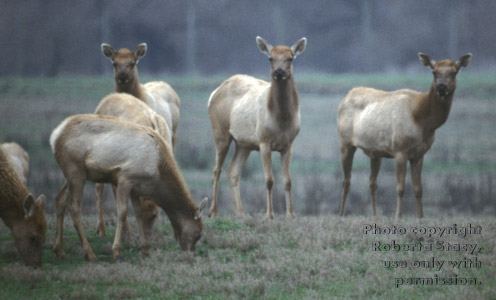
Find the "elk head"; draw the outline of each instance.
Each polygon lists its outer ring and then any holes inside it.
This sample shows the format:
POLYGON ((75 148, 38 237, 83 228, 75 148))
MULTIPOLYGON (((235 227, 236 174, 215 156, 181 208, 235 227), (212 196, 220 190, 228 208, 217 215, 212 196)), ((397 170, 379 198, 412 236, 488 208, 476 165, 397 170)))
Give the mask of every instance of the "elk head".
POLYGON ((274 47, 262 38, 257 36, 256 40, 258 47, 262 53, 266 54, 269 58, 271 66, 271 77, 275 80, 286 80, 291 78, 293 73, 292 68, 292 62, 298 55, 304 51, 307 41, 305 37, 299 40, 293 45, 291 47, 285 46, 278 46, 274 47))
POLYGON ((30 193, 25 199, 23 205, 25 214, 23 219, 15 224, 12 228, 14 239, 17 247, 26 265, 37 268, 41 267, 42 261, 42 249, 45 239, 47 225, 45 215, 45 204, 46 200, 44 195, 40 195, 36 201, 30 193))
POLYGON ((194 216, 188 216, 182 220, 178 220, 183 224, 179 227, 174 225, 174 232, 176 239, 179 243, 182 250, 194 252, 196 244, 201 237, 203 227, 202 226, 202 220, 201 215, 203 211, 206 207, 208 202, 208 198, 204 198, 201 202, 199 207, 194 211, 194 216))
POLYGON ((129 49, 123 48, 116 51, 108 44, 102 43, 101 47, 103 54, 113 63, 114 69, 114 75, 117 86, 126 86, 133 83, 138 81, 138 73, 136 65, 139 61, 146 53, 147 49, 147 43, 142 43, 138 45, 134 52, 130 51, 129 49))
POLYGON ((456 62, 448 59, 442 60, 437 62, 427 55, 420 52, 418 55, 422 64, 427 67, 431 68, 434 78, 432 87, 435 92, 442 98, 453 94, 456 88, 456 76, 460 69, 469 65, 471 58, 472 54, 470 53, 460 57, 456 62))

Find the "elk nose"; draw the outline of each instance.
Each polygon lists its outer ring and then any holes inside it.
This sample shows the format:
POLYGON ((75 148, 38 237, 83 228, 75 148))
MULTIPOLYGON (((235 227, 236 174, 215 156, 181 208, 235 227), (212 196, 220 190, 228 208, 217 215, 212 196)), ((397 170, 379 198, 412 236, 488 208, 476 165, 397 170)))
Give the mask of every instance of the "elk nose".
POLYGON ((123 72, 119 72, 121 73, 118 73, 118 79, 122 81, 124 81, 128 79, 128 77, 127 73, 123 72))
POLYGON ((274 77, 279 80, 285 76, 285 71, 283 69, 279 68, 274 71, 274 77))
POLYGON ((441 95, 444 95, 448 93, 448 88, 446 84, 441 83, 439 84, 438 84, 436 88, 438 93, 441 95))

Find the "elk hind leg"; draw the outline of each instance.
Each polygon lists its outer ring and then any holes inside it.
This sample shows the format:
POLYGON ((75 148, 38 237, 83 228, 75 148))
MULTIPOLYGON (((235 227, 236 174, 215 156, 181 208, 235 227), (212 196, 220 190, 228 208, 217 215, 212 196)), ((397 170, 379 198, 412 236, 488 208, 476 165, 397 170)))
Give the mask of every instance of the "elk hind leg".
POLYGON ((422 201, 422 197, 423 189, 422 191, 421 173, 423 165, 423 157, 420 158, 415 160, 410 160, 411 178, 415 196, 417 204, 417 217, 422 219, 423 215, 422 201))
POLYGON ((342 195, 342 196, 339 216, 343 216, 344 214, 346 201, 350 186, 351 174, 353 159, 356 149, 356 147, 349 145, 343 145, 343 143, 340 147, 342 167, 343 171, 342 195))
POLYGON ((222 169, 222 166, 227 155, 231 141, 230 137, 226 139, 216 139, 216 155, 214 163, 213 173, 212 180, 212 201, 210 210, 209 215, 212 218, 216 218, 218 211, 217 205, 218 197, 218 184, 222 169))
POLYGON ((373 216, 376 216, 376 201, 377 181, 377 177, 380 169, 381 163, 381 158, 379 157, 371 157, 370 163, 371 167, 370 182, 369 186, 370 188, 371 197, 372 209, 373 216))
POLYGON ((245 165, 250 153, 250 150, 243 149, 236 145, 235 153, 231 162, 227 170, 227 174, 229 179, 234 206, 237 216, 240 217, 243 215, 243 209, 240 197, 239 184, 239 180, 241 173, 242 169, 245 165))

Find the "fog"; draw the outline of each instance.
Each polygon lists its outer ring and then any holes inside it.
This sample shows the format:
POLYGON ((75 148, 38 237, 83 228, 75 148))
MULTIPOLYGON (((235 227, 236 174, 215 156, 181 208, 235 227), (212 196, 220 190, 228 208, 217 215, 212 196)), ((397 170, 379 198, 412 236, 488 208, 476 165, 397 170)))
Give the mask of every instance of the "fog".
POLYGON ((2 0, 0 16, 0 54, 0 76, 35 76, 92 75, 110 73, 112 68, 100 52, 100 43, 105 42, 117 48, 134 48, 141 42, 148 43, 148 53, 140 63, 141 73, 196 74, 200 75, 264 72, 268 66, 256 48, 255 37, 259 35, 274 45, 291 44, 303 36, 309 40, 306 53, 294 63, 299 72, 340 73, 400 72, 414 72, 422 70, 416 54, 423 51, 436 59, 450 58, 455 59, 469 51, 474 54, 470 71, 489 71, 495 66, 496 34, 496 2, 488 0, 463 1, 453 0, 362 1, 358 0, 272 1, 259 0, 245 1, 216 0, 206 1, 108 1, 104 0, 82 1, 65 1, 61 0, 31 1, 2 0))

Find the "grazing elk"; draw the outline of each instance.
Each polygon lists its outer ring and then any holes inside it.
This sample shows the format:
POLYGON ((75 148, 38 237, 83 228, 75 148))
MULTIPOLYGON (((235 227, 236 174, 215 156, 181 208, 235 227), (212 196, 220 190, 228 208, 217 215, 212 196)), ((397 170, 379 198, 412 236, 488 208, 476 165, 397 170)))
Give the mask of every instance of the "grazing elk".
POLYGON ((406 164, 410 160, 411 175, 417 206, 417 214, 419 218, 423 217, 421 174, 424 156, 434 142, 435 130, 445 123, 449 114, 456 85, 456 76, 462 67, 466 67, 470 62, 471 54, 467 54, 459 58, 456 62, 449 60, 442 60, 437 62, 427 55, 418 53, 421 63, 432 69, 434 79, 429 92, 425 93, 405 89, 389 92, 363 87, 354 88, 345 97, 338 108, 338 128, 340 140, 340 148, 342 164, 344 175, 340 216, 344 214, 345 202, 349 190, 353 157, 357 147, 362 149, 366 155, 370 157, 371 164, 370 187, 373 215, 376 215, 376 203, 377 177, 381 163, 381 158, 394 158, 396 163, 397 193, 397 204, 396 217, 400 219, 402 212, 402 201, 405 189, 406 164))
POLYGON ((130 49, 123 48, 116 51, 109 44, 102 43, 101 48, 104 55, 112 62, 114 67, 115 87, 115 91, 119 93, 127 93, 132 95, 143 101, 165 119, 171 133, 173 150, 175 147, 180 114, 180 99, 172 87, 163 81, 156 81, 147 83, 143 85, 139 81, 137 65, 139 60, 146 54, 148 44, 144 43, 139 44, 133 53, 130 49))
POLYGON ((27 180, 29 173, 29 157, 26 151, 19 145, 16 143, 13 142, 9 143, 4 143, 0 145, 0 149, 2 149, 6 155, 11 165, 20 177, 24 185, 27 185, 27 180))
POLYGON ((97 259, 88 242, 81 221, 81 200, 86 179, 96 183, 112 183, 116 188, 118 222, 113 245, 113 258, 121 260, 121 240, 123 228, 127 213, 127 204, 130 196, 139 228, 140 248, 142 255, 146 256, 149 252, 147 238, 143 231, 143 223, 139 197, 150 197, 166 212, 174 230, 174 234, 182 250, 193 251, 202 231, 201 212, 208 200, 204 199, 199 208, 193 201, 170 148, 163 139, 155 130, 110 116, 91 114, 83 114, 66 118, 51 134, 50 143, 56 159, 64 174, 66 181, 56 199, 56 235, 53 249, 57 257, 64 257, 63 240, 63 222, 65 209, 68 205, 76 229, 80 238, 85 258, 89 260, 97 259))
POLYGON ((40 195, 36 201, 26 188, 17 172, 10 163, 4 150, 0 148, 0 217, 3 221, 11 230, 18 250, 26 265, 37 268, 42 266, 42 249, 45 239, 47 225, 45 215, 45 195, 40 195))
POLYGON ((291 182, 289 170, 292 153, 292 144, 300 129, 300 119, 298 94, 293 79, 292 61, 306 48, 306 39, 302 38, 291 47, 283 46, 274 47, 258 36, 256 40, 259 49, 269 57, 271 68, 271 83, 266 82, 247 75, 235 75, 225 81, 211 94, 208 104, 208 110, 214 136, 216 151, 213 173, 213 199, 209 215, 215 219, 217 212, 218 181, 221 173, 221 169, 231 143, 235 140, 235 153, 227 171, 235 209, 237 215, 241 216, 243 212, 239 189, 239 177, 251 151, 256 150, 260 151, 264 170, 267 193, 267 218, 273 218, 272 192, 273 182, 271 155, 272 150, 280 152, 285 188, 287 217, 294 217, 291 194, 291 182))
MULTIPOLYGON (((164 140, 169 146, 172 144, 169 129, 165 120, 148 106, 132 95, 125 93, 112 93, 102 99, 95 111, 96 114, 109 115, 137 124, 157 130, 164 140)), ((152 230, 153 224, 159 212, 158 208, 151 199, 144 198, 140 198, 140 203, 142 211, 145 236, 150 237, 152 230)), ((99 219, 97 227, 97 234, 101 236, 106 236, 106 232, 103 220, 103 207, 102 203, 104 188, 104 183, 95 183, 96 194, 97 210, 99 219)), ((130 233, 130 227, 129 222, 126 218, 126 228, 130 233)), ((114 195, 115 197, 115 187, 113 187, 114 195)))

